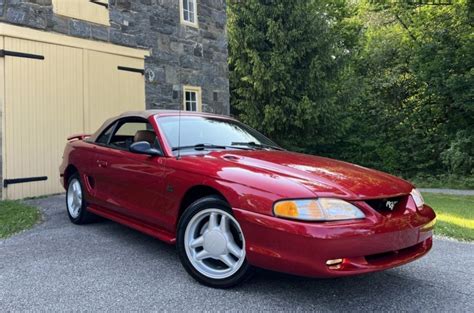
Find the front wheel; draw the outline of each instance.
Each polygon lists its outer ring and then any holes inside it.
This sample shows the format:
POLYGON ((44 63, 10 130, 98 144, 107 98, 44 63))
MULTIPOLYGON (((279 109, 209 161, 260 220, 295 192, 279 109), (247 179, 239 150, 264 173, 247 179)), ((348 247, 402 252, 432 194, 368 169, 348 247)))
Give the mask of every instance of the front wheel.
POLYGON ((233 217, 232 212, 226 202, 217 197, 209 196, 196 201, 187 208, 179 222, 177 243, 180 259, 187 272, 200 283, 217 288, 228 288, 238 284, 250 277, 252 270, 245 257, 245 239, 238 221, 233 217))

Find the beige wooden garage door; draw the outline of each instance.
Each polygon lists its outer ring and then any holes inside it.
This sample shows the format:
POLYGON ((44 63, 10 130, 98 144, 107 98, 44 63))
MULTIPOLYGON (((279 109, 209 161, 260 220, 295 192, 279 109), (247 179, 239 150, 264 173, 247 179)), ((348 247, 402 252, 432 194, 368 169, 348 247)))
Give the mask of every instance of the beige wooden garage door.
POLYGON ((59 183, 59 167, 67 136, 72 134, 95 131, 105 119, 127 110, 139 110, 145 108, 144 90, 144 80, 141 73, 128 70, 119 70, 119 68, 143 69, 144 61, 140 59, 74 47, 3 36, 0 40, 0 49, 26 54, 27 57, 6 55, 0 64, 4 77, 0 95, 3 100, 3 181, 3 198, 14 199, 64 192, 59 183))
POLYGON ((135 69, 144 69, 144 60, 110 54, 96 51, 85 51, 86 75, 89 77, 86 84, 86 96, 85 109, 86 113, 85 126, 86 132, 93 132, 101 126, 104 121, 112 116, 122 113, 129 110, 143 110, 145 106, 144 77, 141 73, 129 71, 135 69), (119 66, 122 70, 118 70, 119 66))

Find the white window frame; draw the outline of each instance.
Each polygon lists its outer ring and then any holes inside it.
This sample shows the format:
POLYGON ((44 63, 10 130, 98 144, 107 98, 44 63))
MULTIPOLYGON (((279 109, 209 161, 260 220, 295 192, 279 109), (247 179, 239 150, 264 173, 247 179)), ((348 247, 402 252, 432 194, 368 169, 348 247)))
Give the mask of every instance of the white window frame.
POLYGON ((183 86, 183 110, 188 112, 187 108, 186 103, 187 105, 186 97, 186 93, 188 92, 192 92, 196 94, 196 111, 190 111, 193 112, 202 112, 202 91, 201 87, 184 85, 186 86, 183 86))
POLYGON ((198 7, 198 0, 177 0, 179 1, 180 15, 180 20, 181 24, 190 26, 198 28, 199 27, 198 20, 198 13, 197 15, 198 7), (193 2, 194 6, 194 22, 188 21, 184 19, 184 12, 183 1, 193 2))

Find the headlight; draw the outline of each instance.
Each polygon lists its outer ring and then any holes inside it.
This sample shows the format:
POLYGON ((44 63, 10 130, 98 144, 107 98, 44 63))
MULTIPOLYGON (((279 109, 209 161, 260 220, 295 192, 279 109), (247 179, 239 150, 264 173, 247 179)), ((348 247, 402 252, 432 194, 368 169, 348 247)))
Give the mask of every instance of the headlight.
POLYGON ((420 208, 424 205, 424 200, 421 194, 417 189, 413 189, 410 194, 412 197, 417 207, 420 208))
POLYGON ((331 198, 319 198, 317 199, 285 200, 276 202, 273 209, 275 215, 279 217, 309 221, 329 221, 353 219, 360 219, 365 217, 364 213, 355 206, 345 201, 331 198))

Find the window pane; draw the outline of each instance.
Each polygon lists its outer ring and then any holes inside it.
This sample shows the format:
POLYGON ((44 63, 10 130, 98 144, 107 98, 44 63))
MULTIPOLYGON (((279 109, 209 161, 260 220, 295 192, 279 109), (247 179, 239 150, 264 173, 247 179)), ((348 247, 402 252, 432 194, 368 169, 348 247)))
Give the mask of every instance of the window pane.
POLYGON ((156 137, 155 133, 152 129, 152 126, 148 122, 134 121, 130 121, 122 124, 118 129, 112 136, 109 143, 110 147, 123 150, 129 150, 130 145, 135 141, 136 134, 140 131, 140 136, 136 138, 139 141, 147 141, 151 144, 156 145, 156 137))
POLYGON ((197 103, 194 101, 186 101, 186 110, 189 111, 197 111, 197 103))
POLYGON ((189 14, 189 22, 194 23, 194 15, 191 11, 189 14))
POLYGON ((147 130, 147 123, 141 122, 130 122, 123 124, 118 130, 115 135, 124 136, 134 136, 138 130, 147 130))
POLYGON ((186 110, 194 111, 198 111, 198 105, 199 105, 198 101, 199 93, 196 91, 190 90, 186 90, 186 86, 185 89, 185 100, 184 98, 185 106, 186 110))
POLYGON ((189 18, 188 11, 184 10, 186 11, 183 11, 183 16, 184 14, 183 18, 185 21, 189 21, 189 18))
POLYGON ((189 0, 189 10, 191 14, 194 14, 194 0, 189 0))
POLYGON ((184 12, 185 11, 189 10, 188 4, 188 0, 182 0, 183 8, 184 12))
POLYGON ((109 138, 111 134, 114 129, 115 123, 110 126, 109 127, 106 131, 102 133, 96 141, 98 143, 103 144, 107 144, 109 138))
MULTIPOLYGON (((180 141, 180 146, 192 146, 201 143, 206 143, 220 145, 230 145, 234 142, 251 142, 275 145, 272 141, 256 131, 245 125, 239 122, 235 121, 209 117, 189 116, 181 116, 180 141)), ((158 122, 167 140, 173 148, 178 145, 178 121, 179 117, 175 116, 159 117, 158 122)))

